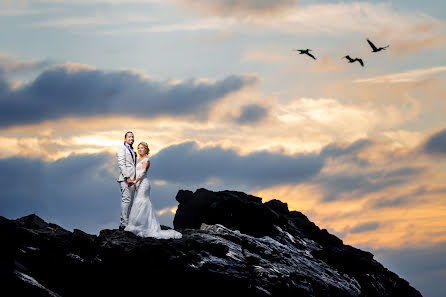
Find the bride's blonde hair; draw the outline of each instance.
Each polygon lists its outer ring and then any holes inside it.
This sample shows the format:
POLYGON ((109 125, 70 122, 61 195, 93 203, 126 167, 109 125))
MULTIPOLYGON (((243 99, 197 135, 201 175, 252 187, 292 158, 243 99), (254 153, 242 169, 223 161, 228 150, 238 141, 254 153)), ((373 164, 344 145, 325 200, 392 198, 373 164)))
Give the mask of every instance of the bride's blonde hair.
POLYGON ((138 146, 141 145, 145 148, 146 155, 148 155, 150 151, 150 150, 147 143, 143 141, 139 143, 138 146))

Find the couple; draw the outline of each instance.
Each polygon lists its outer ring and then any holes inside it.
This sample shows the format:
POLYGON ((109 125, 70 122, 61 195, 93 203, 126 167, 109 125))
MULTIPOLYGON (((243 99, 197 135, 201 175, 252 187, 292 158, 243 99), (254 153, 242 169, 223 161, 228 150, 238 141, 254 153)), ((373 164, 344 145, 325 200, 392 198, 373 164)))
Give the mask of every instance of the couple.
POLYGON ((148 146, 146 142, 140 142, 137 147, 138 155, 133 151, 134 135, 132 132, 126 132, 124 145, 118 148, 117 152, 118 164, 120 174, 117 180, 120 184, 122 200, 121 209, 121 223, 118 230, 123 230, 130 231, 139 236, 146 237, 152 237, 165 239, 174 238, 181 238, 182 234, 174 230, 161 230, 156 214, 150 199, 150 192, 151 186, 147 174, 150 164, 148 156, 149 152, 148 146))

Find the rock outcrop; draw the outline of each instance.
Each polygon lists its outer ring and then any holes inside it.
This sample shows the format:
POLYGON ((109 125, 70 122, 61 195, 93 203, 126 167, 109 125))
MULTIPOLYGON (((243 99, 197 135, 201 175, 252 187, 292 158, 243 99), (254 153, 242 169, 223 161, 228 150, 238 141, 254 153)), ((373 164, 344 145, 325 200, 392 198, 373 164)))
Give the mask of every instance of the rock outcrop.
POLYGON ((319 228, 300 212, 288 210, 287 204, 275 199, 262 204, 261 198, 234 191, 214 192, 199 188, 195 193, 181 190, 176 197, 179 205, 174 221, 174 227, 184 235, 181 239, 160 240, 152 238, 140 238, 129 232, 116 230, 102 230, 98 236, 87 234, 80 230, 68 231, 55 224, 47 223, 34 214, 11 221, 0 216, 0 233, 3 239, 0 249, 2 290, 12 296, 155 296, 161 295, 172 296, 184 295, 203 296, 324 296, 422 296, 417 290, 373 259, 372 254, 344 244, 340 239, 319 228))

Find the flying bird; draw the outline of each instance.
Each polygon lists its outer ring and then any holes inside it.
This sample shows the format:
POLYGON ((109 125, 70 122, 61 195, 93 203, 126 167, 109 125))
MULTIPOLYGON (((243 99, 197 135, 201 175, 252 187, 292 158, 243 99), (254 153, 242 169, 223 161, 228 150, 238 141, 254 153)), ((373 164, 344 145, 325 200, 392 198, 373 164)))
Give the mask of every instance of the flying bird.
POLYGON ((362 59, 358 58, 353 59, 348 55, 344 57, 342 57, 348 59, 349 61, 349 63, 353 63, 357 61, 358 62, 360 63, 363 68, 364 66, 364 64, 362 59))
POLYGON ((308 53, 312 50, 308 49, 305 49, 307 50, 295 50, 300 52, 298 53, 301 54, 305 54, 309 56, 315 60, 317 59, 310 53, 308 53))
POLYGON ((384 47, 381 47, 377 48, 368 38, 367 41, 371 47, 372 48, 372 52, 378 52, 382 50, 384 50, 390 46, 388 45, 384 47))

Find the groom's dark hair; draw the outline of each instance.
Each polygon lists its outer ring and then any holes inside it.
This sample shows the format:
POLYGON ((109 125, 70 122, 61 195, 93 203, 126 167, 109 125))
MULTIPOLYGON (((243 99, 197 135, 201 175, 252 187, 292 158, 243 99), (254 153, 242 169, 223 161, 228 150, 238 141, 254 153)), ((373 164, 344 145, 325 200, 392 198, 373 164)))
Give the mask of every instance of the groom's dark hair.
POLYGON ((124 137, 125 140, 127 136, 127 134, 132 133, 133 135, 133 132, 130 131, 126 132, 126 133, 124 137))

